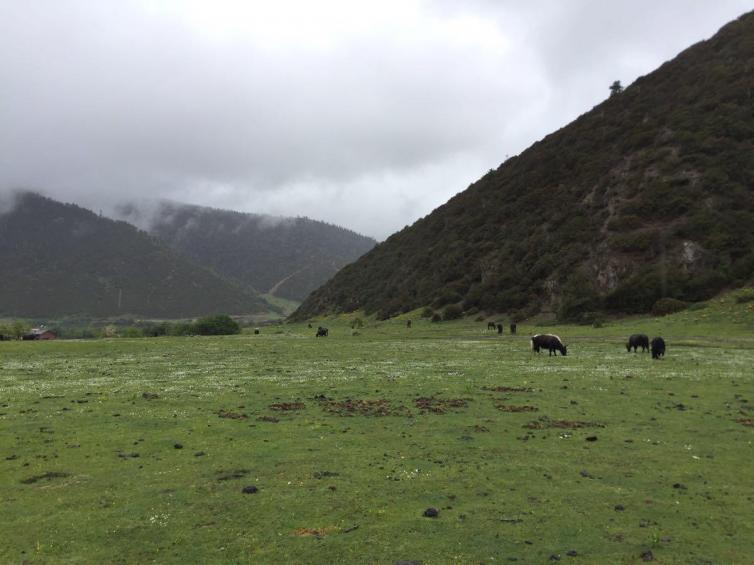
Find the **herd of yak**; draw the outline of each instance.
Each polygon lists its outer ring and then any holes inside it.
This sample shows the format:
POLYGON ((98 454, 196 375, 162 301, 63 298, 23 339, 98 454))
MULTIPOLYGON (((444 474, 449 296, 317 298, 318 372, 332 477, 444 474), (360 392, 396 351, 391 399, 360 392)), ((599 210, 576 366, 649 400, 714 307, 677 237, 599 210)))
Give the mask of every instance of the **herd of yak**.
MULTIPOLYGON (((665 352, 665 340, 661 337, 656 337, 651 340, 651 345, 647 335, 643 334, 633 334, 629 338, 626 348, 629 353, 632 349, 635 353, 640 346, 643 352, 650 350, 653 359, 658 359, 664 356, 665 352)), ((557 355, 558 350, 564 357, 567 353, 567 348, 559 337, 553 334, 538 334, 531 337, 531 350, 538 353, 543 349, 547 349, 550 356, 557 355)), ((487 329, 497 330, 498 334, 502 334, 503 330, 502 324, 496 324, 490 321, 487 326, 487 329)), ((317 330, 316 337, 327 337, 329 332, 327 328, 319 326, 317 330)), ((515 323, 510 324, 510 332, 515 335, 517 327, 515 323)), ((407 327, 411 328, 411 320, 407 320, 407 327)))
MULTIPOLYGON (((651 349, 652 359, 658 359, 664 356, 665 352, 665 340, 661 337, 656 337, 651 340, 651 345, 647 335, 643 334, 633 334, 629 338, 626 348, 629 353, 633 348, 634 353, 641 347, 643 353, 651 349)), ((550 355, 557 354, 558 350, 564 357, 567 353, 567 348, 559 337, 553 334, 536 334, 531 339, 531 348, 533 352, 539 353, 541 349, 547 349, 550 355)))

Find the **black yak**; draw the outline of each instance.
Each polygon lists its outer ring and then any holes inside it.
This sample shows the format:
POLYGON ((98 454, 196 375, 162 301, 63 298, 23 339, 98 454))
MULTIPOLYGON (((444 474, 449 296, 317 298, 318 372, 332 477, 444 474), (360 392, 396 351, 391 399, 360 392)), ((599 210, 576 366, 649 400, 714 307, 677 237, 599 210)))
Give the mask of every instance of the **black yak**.
POLYGON ((501 324, 497 324, 497 332, 498 334, 502 334, 503 332, 503 325, 501 324))
POLYGON ((408 319, 410 320, 407 320, 406 325, 407 328, 411 328, 412 326, 412 320, 408 319))
POLYGON ((547 348, 550 356, 554 353, 557 355, 556 351, 560 351, 563 356, 567 354, 567 349, 558 336, 551 334, 537 334, 531 338, 531 348, 533 352, 539 353, 541 348, 547 348))
POLYGON ((319 326, 315 337, 327 337, 329 332, 328 329, 321 326, 319 326))
POLYGON ((664 356, 666 347, 664 339, 661 337, 654 337, 651 342, 651 353, 653 359, 658 359, 664 356))
POLYGON ((628 342, 626 346, 629 353, 633 347, 634 352, 637 352, 638 347, 642 347, 642 352, 646 352, 649 348, 649 339, 647 335, 643 334, 634 334, 629 337, 628 342))
POLYGON ((511 323, 510 326, 510 333, 512 334, 516 334, 517 326, 517 324, 515 323, 511 323))
POLYGON ((488 322, 487 327, 488 330, 496 330, 496 324, 493 322, 488 322))

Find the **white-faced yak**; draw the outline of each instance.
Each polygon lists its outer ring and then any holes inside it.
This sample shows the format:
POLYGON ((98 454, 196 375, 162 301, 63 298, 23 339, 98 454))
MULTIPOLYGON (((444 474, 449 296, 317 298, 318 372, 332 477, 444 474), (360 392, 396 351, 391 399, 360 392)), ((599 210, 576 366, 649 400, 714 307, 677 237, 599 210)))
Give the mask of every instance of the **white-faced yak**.
POLYGON ((666 347, 664 339, 661 337, 656 337, 652 339, 651 346, 651 353, 653 359, 658 359, 664 356, 666 347))
POLYGON ((554 353, 557 355, 556 351, 560 351, 563 356, 566 356, 567 349, 558 336, 551 334, 537 334, 531 338, 531 348, 533 352, 539 353, 542 348, 548 349, 550 357, 554 353))
POLYGON ((634 334, 629 337, 628 342, 626 346, 629 353, 633 347, 633 352, 637 352, 638 347, 642 347, 642 352, 646 352, 649 348, 649 339, 647 335, 643 334, 634 334))

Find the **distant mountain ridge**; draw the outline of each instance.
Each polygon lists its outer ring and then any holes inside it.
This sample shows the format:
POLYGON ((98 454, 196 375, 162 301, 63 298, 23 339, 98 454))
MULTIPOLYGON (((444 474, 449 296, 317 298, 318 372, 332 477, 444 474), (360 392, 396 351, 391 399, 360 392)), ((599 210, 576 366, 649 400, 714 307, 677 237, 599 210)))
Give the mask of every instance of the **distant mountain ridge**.
POLYGON ((118 208, 118 217, 142 226, 161 241, 221 275, 262 294, 269 294, 300 302, 312 291, 320 286, 346 264, 350 263, 374 247, 376 240, 341 227, 303 217, 291 218, 253 214, 163 201, 148 210, 136 204, 127 204, 118 208))
POLYGON ((309 296, 293 316, 293 320, 360 309, 383 318, 424 306, 440 309, 452 304, 468 311, 507 312, 521 317, 543 310, 556 311, 562 319, 581 319, 594 311, 647 312, 659 299, 701 300, 724 288, 740 285, 754 275, 754 11, 723 27, 712 39, 694 45, 657 69, 487 174, 426 217, 395 234, 309 296))
POLYGON ((256 314, 277 310, 257 295, 225 279, 161 244, 153 237, 125 222, 106 218, 73 204, 65 204, 32 192, 21 192, 0 213, 0 316, 13 316, 50 318, 71 315, 106 317, 132 315, 157 318, 183 318, 215 313, 256 314))

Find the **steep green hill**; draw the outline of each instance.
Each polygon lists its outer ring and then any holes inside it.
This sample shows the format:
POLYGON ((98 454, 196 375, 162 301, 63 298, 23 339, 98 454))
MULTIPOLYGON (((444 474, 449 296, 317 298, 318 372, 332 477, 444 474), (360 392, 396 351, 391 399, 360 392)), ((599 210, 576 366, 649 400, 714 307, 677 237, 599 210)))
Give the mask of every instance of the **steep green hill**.
POLYGON ((294 315, 294 319, 359 309, 385 317, 430 304, 437 308, 456 302, 464 308, 528 315, 540 309, 556 311, 565 319, 576 319, 588 311, 603 309, 628 312, 647 311, 660 297, 701 300, 725 287, 741 285, 754 274, 754 13, 749 13, 722 28, 713 38, 695 45, 569 124, 493 170, 434 212, 394 235, 312 294, 294 315))
POLYGON ((126 223, 99 217, 92 212, 72 204, 64 204, 30 192, 16 195, 13 209, 0 216, 0 316, 52 317, 75 314, 103 317, 128 314, 164 318, 180 318, 220 312, 232 314, 257 313, 272 309, 265 301, 158 243, 154 238, 126 223))
POLYGON ((259 292, 301 302, 310 292, 333 276, 340 268, 356 259, 374 247, 375 240, 340 227, 306 218, 286 218, 236 212, 161 201, 156 209, 146 211, 137 205, 122 206, 120 210, 122 219, 137 222, 169 246, 180 251, 199 263, 210 267, 222 275, 259 292))

